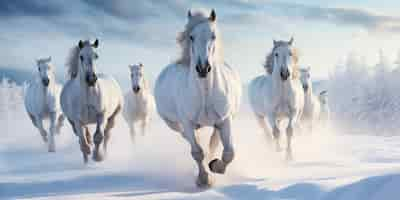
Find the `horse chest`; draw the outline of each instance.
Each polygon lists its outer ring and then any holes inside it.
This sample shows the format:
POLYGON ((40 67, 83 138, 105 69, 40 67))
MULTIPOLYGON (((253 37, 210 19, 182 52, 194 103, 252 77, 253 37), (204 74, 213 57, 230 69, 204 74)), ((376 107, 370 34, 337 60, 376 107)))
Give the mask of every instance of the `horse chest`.
POLYGON ((81 111, 81 121, 84 123, 94 123, 96 122, 96 118, 98 113, 97 109, 94 106, 90 105, 85 105, 87 106, 82 106, 81 111))
POLYGON ((81 121, 84 123, 95 123, 97 118, 97 116, 100 112, 101 114, 101 107, 98 95, 89 95, 87 96, 82 101, 82 103, 80 111, 81 121))
POLYGON ((291 108, 291 96, 285 93, 282 92, 275 96, 273 110, 275 110, 275 114, 280 117, 286 116, 290 114, 291 108))
POLYGON ((198 105, 197 114, 195 118, 195 122, 196 121, 201 125, 212 125, 216 124, 221 121, 222 121, 221 116, 218 115, 218 112, 217 112, 213 103, 214 99, 213 96, 209 95, 208 94, 209 91, 205 91, 207 92, 206 94, 199 103, 198 105))

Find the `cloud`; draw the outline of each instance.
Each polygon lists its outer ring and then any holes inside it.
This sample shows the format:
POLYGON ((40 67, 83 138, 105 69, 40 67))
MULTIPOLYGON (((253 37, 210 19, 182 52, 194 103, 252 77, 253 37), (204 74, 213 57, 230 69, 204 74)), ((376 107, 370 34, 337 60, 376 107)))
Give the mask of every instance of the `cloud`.
MULTIPOLYGON (((13 17, 26 16, 41 17, 48 20, 65 21, 69 24, 78 24, 82 17, 92 19, 91 23, 95 23, 107 30, 107 20, 115 21, 119 20, 131 23, 145 23, 152 20, 155 20, 160 22, 168 20, 178 20, 185 16, 186 11, 193 6, 213 6, 224 13, 228 22, 234 22, 236 18, 238 23, 259 22, 267 17, 271 18, 276 17, 285 17, 292 20, 296 19, 313 21, 326 22, 341 25, 354 26, 358 26, 370 31, 381 31, 400 32, 400 18, 396 16, 379 15, 369 11, 353 8, 334 8, 315 6, 293 3, 286 3, 274 1, 255 1, 233 0, 222 0, 217 2, 206 0, 201 2, 178 0, 152 0, 142 1, 120 0, 108 1, 110 0, 73 0, 69 1, 53 0, 20 0, 16 1, 0 1, 0 17, 13 17), (74 15, 79 16, 72 20, 74 15)), ((125 31, 123 26, 119 31, 115 27, 111 27, 117 32, 125 31)))
POLYGON ((243 19, 247 21, 253 21, 267 18, 280 17, 284 17, 290 20, 305 20, 311 22, 315 22, 330 23, 338 25, 353 26, 360 27, 371 32, 400 32, 400 17, 396 16, 384 15, 377 14, 373 12, 357 8, 334 8, 291 3, 287 3, 272 1, 264 2, 256 1, 252 1, 247 3, 253 6, 247 6, 247 8, 252 8, 252 12, 245 12, 241 13, 243 19))
POLYGON ((276 6, 281 8, 281 9, 293 17, 302 17, 307 20, 314 20, 330 22, 335 24, 342 25, 347 25, 358 26, 364 28, 369 31, 396 31, 396 29, 400 28, 400 18, 395 16, 380 15, 364 10, 360 9, 340 8, 326 8, 315 6, 309 6, 297 4, 276 4, 276 6))
POLYGON ((63 10, 62 8, 57 5, 56 1, 44 0, 19 0, 15 1, 0 1, 0 16, 3 17, 14 17, 23 15, 26 16, 56 16, 60 14, 63 10))

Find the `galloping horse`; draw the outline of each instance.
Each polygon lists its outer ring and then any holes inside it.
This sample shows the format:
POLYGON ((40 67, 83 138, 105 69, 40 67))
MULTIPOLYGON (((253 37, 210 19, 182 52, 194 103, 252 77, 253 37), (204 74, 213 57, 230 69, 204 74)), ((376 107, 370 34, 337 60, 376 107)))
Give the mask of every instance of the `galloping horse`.
POLYGON ((61 111, 59 99, 61 90, 61 85, 56 82, 54 72, 54 68, 51 62, 51 57, 37 60, 38 74, 33 81, 29 83, 25 93, 24 102, 26 110, 35 127, 38 128, 44 142, 48 142, 48 152, 55 152, 56 148, 55 143, 55 135, 59 133, 60 129, 63 125, 64 117, 61 111), (47 118, 50 120, 49 136, 43 126, 43 120, 47 118))
POLYGON ((120 87, 116 81, 110 76, 96 72, 95 60, 99 57, 95 50, 99 44, 98 39, 92 44, 87 40, 85 41, 79 41, 79 44, 73 48, 67 62, 68 70, 68 74, 70 79, 65 85, 62 91, 61 98, 61 106, 63 111, 67 117, 73 128, 75 135, 79 137, 80 146, 83 156, 84 162, 87 163, 89 154, 91 153, 91 143, 90 134, 87 126, 90 124, 96 124, 96 130, 93 139, 95 146, 93 157, 94 161, 102 161, 104 157, 100 148, 100 144, 104 141, 104 152, 107 153, 107 146, 110 136, 110 132, 114 125, 114 121, 117 114, 121 111, 123 104, 123 99, 120 87))
POLYGON ((210 149, 208 157, 213 156, 212 154, 220 141, 222 142, 223 150, 222 159, 215 159, 208 163, 211 172, 224 174, 227 166, 234 159, 234 149, 232 141, 232 118, 238 111, 240 103, 241 93, 241 84, 238 74, 224 62, 222 54, 221 36, 219 34, 216 19, 216 14, 213 9, 210 15, 200 12, 188 12, 188 21, 183 32, 178 37, 178 42, 183 49, 181 58, 176 62, 169 65, 163 70, 156 81, 155 94, 157 110, 161 117, 171 129, 181 133, 184 138, 188 141, 191 147, 191 153, 198 166, 199 174, 196 182, 199 187, 208 186, 212 184, 211 176, 206 168, 205 158, 205 154, 198 141, 201 134, 198 129, 205 126, 211 126, 215 128, 210 143, 210 149))
POLYGON ((303 112, 301 118, 302 124, 306 131, 312 133, 313 129, 314 126, 319 122, 321 111, 321 103, 318 97, 313 92, 313 86, 311 76, 311 67, 306 67, 308 68, 300 69, 301 76, 301 80, 305 94, 304 95, 305 99, 304 100, 304 107, 303 112))
POLYGON ((144 77, 144 65, 140 63, 136 65, 129 65, 131 80, 131 89, 125 94, 124 99, 124 103, 123 116, 129 127, 131 136, 132 142, 134 142, 136 133, 135 128, 135 123, 140 123, 142 135, 146 134, 145 133, 145 129, 148 124, 155 109, 155 103, 154 98, 149 89, 148 84, 144 77))
POLYGON ((287 139, 286 156, 286 160, 292 160, 292 154, 291 141, 294 130, 298 125, 304 106, 304 93, 300 79, 298 65, 297 66, 298 56, 293 46, 293 37, 289 41, 274 41, 271 53, 267 55, 266 62, 264 66, 267 72, 267 74, 259 76, 252 80, 249 87, 249 99, 254 113, 259 124, 263 129, 267 137, 270 138, 270 130, 267 126, 265 119, 266 117, 269 127, 272 127, 272 134, 276 142, 276 146, 277 150, 280 150, 280 146, 279 142, 280 134, 279 125, 282 119, 288 119, 289 121, 286 130, 287 139))

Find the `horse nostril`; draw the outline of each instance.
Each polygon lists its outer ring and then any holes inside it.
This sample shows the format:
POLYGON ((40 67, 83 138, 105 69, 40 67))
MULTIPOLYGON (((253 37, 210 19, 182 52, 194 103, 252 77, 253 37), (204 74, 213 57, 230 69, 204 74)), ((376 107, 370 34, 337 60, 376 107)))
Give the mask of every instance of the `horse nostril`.
POLYGON ((49 79, 45 78, 47 79, 42 79, 42 81, 43 85, 48 86, 49 84, 49 79))
POLYGON ((208 74, 211 70, 211 66, 209 64, 206 68, 208 74))
POLYGON ((86 82, 87 82, 89 86, 93 86, 96 82, 97 81, 97 77, 96 74, 92 73, 88 73, 86 76, 86 82))
POLYGON ((135 93, 139 92, 141 88, 139 86, 135 86, 134 85, 133 90, 135 93))

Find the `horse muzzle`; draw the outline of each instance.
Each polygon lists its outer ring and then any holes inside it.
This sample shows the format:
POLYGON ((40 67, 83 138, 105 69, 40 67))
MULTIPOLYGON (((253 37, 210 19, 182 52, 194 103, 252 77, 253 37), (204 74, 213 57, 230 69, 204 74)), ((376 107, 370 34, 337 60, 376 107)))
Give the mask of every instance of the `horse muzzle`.
POLYGON ((135 94, 139 92, 141 88, 138 86, 134 86, 132 89, 135 94))
POLYGON ((280 75, 282 80, 285 81, 289 78, 290 74, 289 70, 285 69, 287 70, 281 70, 280 75))
POLYGON ((305 92, 307 92, 309 88, 309 86, 307 85, 303 85, 303 88, 305 92))
POLYGON ((42 84, 46 87, 48 87, 50 80, 47 78, 43 78, 42 80, 42 84))
POLYGON ((90 85, 90 87, 94 86, 97 81, 97 77, 96 74, 92 73, 88 74, 86 76, 86 81, 89 87, 90 85))
POLYGON ((196 70, 200 78, 206 78, 208 73, 211 71, 211 65, 207 62, 205 66, 203 67, 199 64, 196 65, 196 70))

